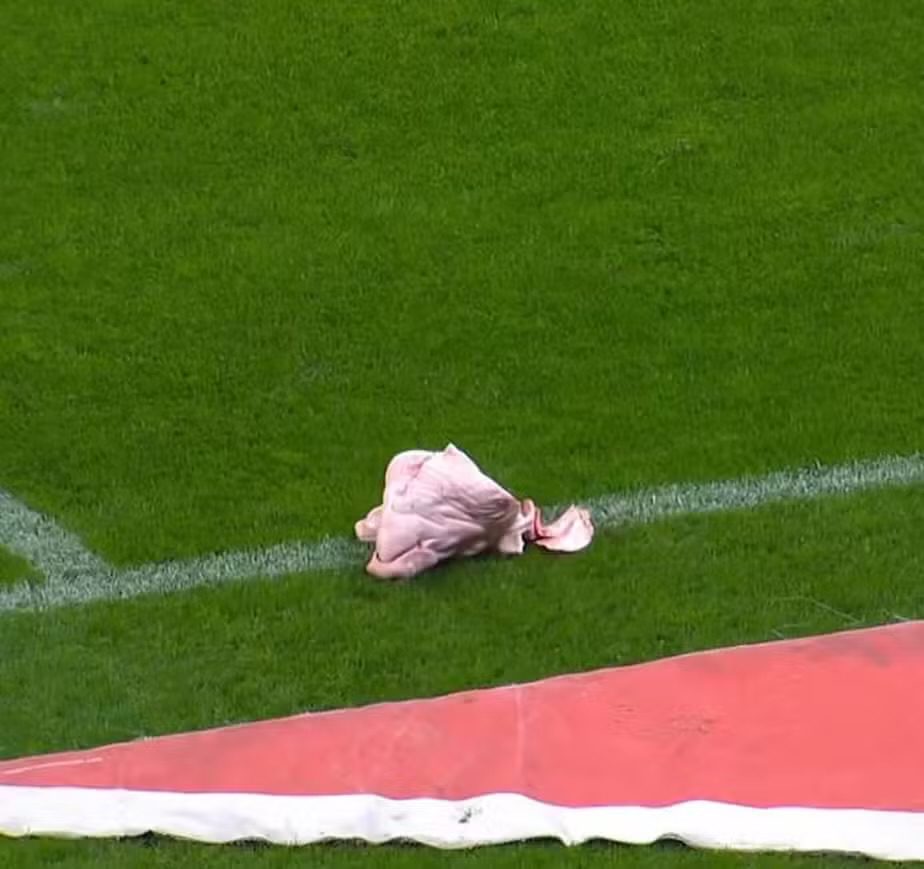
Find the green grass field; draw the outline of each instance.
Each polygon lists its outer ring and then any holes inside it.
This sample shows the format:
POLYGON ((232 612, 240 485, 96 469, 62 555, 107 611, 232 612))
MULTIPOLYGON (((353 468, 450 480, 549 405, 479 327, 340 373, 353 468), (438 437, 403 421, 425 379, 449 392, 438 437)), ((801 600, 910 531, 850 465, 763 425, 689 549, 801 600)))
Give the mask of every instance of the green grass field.
POLYGON ((0 586, 13 583, 23 579, 39 580, 39 574, 26 562, 22 559, 0 547, 0 586))
MULTIPOLYGON (((384 464, 399 449, 457 442, 509 487, 549 504, 675 481, 699 481, 924 450, 924 86, 921 76, 924 12, 919 0, 781 0, 777 2, 387 2, 23 0, 0 10, 0 487, 56 518, 116 565, 345 534, 377 498, 384 464)), ((0 613, 0 758, 363 702, 427 695, 663 656, 677 652, 924 616, 924 489, 912 487, 604 532, 584 556, 461 563, 409 584, 378 586, 358 571, 320 573, 33 613, 0 613)), ((667 845, 650 848, 532 844, 448 854, 411 846, 214 847, 149 839, 120 842, 0 841, 0 865, 18 866, 508 866, 843 867, 850 858, 718 855, 667 845)), ((27 575, 26 566, 0 551, 0 585, 27 575)))

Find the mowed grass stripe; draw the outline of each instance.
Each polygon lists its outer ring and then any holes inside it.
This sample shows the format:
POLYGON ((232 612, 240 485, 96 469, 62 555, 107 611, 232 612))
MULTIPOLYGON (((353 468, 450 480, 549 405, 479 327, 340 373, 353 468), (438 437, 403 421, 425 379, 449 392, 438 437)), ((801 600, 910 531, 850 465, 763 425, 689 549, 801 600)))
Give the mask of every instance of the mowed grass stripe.
MULTIPOLYGON (((0 492, 0 542, 42 568, 48 581, 39 587, 25 581, 0 592, 0 611, 35 610, 157 593, 172 593, 203 585, 360 566, 367 547, 349 538, 329 538, 316 542, 291 542, 263 549, 225 552, 194 559, 149 564, 123 570, 116 569, 84 548, 78 539, 49 518, 34 512, 7 493, 0 492)), ((609 528, 648 523, 674 516, 753 508, 771 503, 847 494, 867 489, 910 485, 924 480, 924 454, 892 456, 838 465, 779 471, 763 476, 700 484, 677 484, 596 498, 588 503, 598 527, 609 528)))

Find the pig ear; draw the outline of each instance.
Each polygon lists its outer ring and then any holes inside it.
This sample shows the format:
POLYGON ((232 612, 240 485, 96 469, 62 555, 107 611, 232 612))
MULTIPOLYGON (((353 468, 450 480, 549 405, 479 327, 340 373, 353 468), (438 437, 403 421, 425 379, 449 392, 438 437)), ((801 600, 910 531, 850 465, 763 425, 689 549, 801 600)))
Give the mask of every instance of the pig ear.
POLYGON ((575 552, 585 548, 590 544, 594 534, 592 519, 587 509, 571 505, 565 513, 553 522, 545 524, 538 515, 534 526, 535 544, 550 551, 567 552, 575 552))
POLYGON ((383 507, 379 506, 369 512, 365 518, 358 521, 354 527, 357 538, 363 542, 370 543, 375 543, 381 522, 383 507))

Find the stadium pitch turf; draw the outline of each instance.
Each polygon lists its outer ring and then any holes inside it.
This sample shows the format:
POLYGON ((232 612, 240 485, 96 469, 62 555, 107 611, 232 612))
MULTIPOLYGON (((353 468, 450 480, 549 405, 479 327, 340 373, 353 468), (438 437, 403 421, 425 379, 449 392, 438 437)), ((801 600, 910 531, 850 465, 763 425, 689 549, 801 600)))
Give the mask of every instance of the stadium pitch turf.
MULTIPOLYGON (((403 448, 459 443, 503 483, 545 505, 686 481, 693 483, 924 451, 924 120, 920 66, 924 11, 918 0, 660 3, 419 2, 350 4, 244 0, 240 3, 22 0, 0 11, 0 488, 51 516, 116 567, 348 534, 353 522, 378 500, 385 461, 403 448)), ((606 530, 584 556, 459 563, 403 586, 377 585, 353 568, 0 616, 0 758, 370 701, 420 696, 658 657, 676 652, 924 616, 924 488, 912 486, 606 530)), ((848 858, 720 855, 682 849, 529 844, 451 855, 406 846, 208 847, 154 838, 122 842, 0 841, 0 864, 16 866, 295 866, 694 865, 822 867, 850 865, 848 858)), ((0 591, 35 570, 0 550, 0 591)))
POLYGON ((13 584, 25 580, 33 582, 40 578, 39 573, 24 560, 0 546, 0 587, 13 584))

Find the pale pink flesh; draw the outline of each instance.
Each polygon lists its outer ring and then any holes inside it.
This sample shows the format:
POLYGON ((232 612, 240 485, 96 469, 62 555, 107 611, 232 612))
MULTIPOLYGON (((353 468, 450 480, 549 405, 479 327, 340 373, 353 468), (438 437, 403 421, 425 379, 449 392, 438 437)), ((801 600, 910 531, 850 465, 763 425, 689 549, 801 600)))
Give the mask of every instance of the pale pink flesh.
POLYGON ((555 521, 546 525, 531 499, 519 500, 482 472, 466 454, 450 444, 441 452, 414 450, 397 454, 388 465, 383 503, 356 524, 355 533, 360 540, 375 544, 375 551, 367 566, 368 572, 380 578, 408 578, 434 566, 443 560, 489 552, 514 555, 522 553, 527 540, 547 549, 562 552, 575 552, 588 546, 593 536, 593 527, 588 510, 572 506, 555 521))

